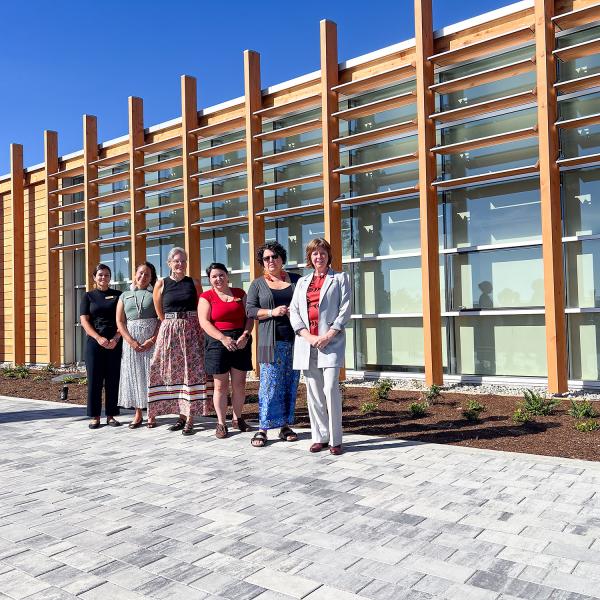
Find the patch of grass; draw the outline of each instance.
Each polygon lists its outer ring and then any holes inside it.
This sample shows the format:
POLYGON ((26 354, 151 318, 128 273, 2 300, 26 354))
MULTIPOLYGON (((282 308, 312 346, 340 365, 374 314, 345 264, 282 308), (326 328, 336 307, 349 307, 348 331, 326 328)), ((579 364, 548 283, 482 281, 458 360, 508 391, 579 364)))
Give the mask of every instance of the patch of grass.
POLYGON ((30 369, 23 365, 16 365, 13 367, 7 367, 2 370, 3 376, 7 378, 24 379, 28 377, 30 373, 30 369))
POLYGON ((378 409, 378 403, 376 402, 363 402, 360 407, 360 410, 363 415, 368 414, 374 412, 378 409))
POLYGON ((87 385, 88 381, 86 376, 85 378, 80 378, 77 380, 77 384, 81 386, 83 386, 87 385))
POLYGON ((579 401, 571 400, 571 407, 568 412, 569 415, 575 418, 579 419, 583 419, 594 418, 598 415, 590 401, 586 400, 579 401))
POLYGON ((582 432, 591 432, 600 429, 600 424, 597 420, 593 419, 589 419, 587 420, 581 421, 575 424, 575 430, 582 432))
POLYGON ((463 416, 469 421, 471 422, 479 420, 480 414, 486 410, 485 406, 474 399, 468 401, 466 408, 462 412, 463 416))
POLYGON ((420 402, 414 402, 409 405, 409 410, 412 417, 416 419, 426 416, 429 407, 428 402, 422 401, 420 402))
POLYGON ((31 379, 34 381, 40 381, 44 380, 44 377, 40 375, 36 375, 31 379))
POLYGON ((430 405, 435 404, 436 400, 440 397, 441 393, 441 387, 433 383, 431 386, 422 391, 422 396, 423 400, 427 402, 430 405))
POLYGON ((515 423, 525 424, 533 421, 533 416, 522 407, 517 407, 513 414, 512 419, 515 423))
POLYGON ((545 395, 534 391, 535 390, 527 389, 523 394, 524 399, 520 405, 522 409, 531 415, 538 416, 547 416, 553 414, 556 407, 560 404, 561 400, 560 398, 546 398, 545 395))
POLYGON ((70 384, 77 383, 79 379, 78 377, 72 376, 69 375, 69 376, 64 377, 62 381, 63 384, 70 384))
POLYGON ((371 390, 371 396, 374 402, 380 402, 388 399, 394 384, 392 380, 388 378, 383 378, 376 382, 371 390))

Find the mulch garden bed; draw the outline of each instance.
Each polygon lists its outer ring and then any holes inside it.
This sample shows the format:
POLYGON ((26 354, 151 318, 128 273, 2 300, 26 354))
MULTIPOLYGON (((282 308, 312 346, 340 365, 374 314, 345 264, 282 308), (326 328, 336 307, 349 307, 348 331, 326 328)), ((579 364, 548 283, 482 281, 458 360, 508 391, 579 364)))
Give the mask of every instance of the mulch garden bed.
MULTIPOLYGON (((409 405, 422 399, 418 391, 391 391, 387 400, 381 401, 375 409, 364 415, 360 406, 372 401, 370 388, 347 386, 344 392, 343 426, 345 432, 443 444, 591 460, 600 460, 600 431, 580 432, 575 429, 576 419, 569 415, 570 400, 564 399, 550 416, 536 416, 533 422, 526 424, 515 423, 511 417, 522 398, 493 395, 478 395, 444 392, 428 407, 427 414, 421 418, 412 418, 409 405), (474 399, 486 407, 477 421, 470 422, 461 414, 470 399, 474 399)), ((0 395, 55 401, 60 401, 60 392, 65 384, 51 382, 55 374, 31 370, 25 379, 13 379, 0 374, 0 395)), ((299 389, 296 413, 296 426, 309 427, 305 388, 302 384, 299 389)), ((253 381, 247 384, 247 403, 243 414, 251 419, 258 419, 256 398, 258 383, 253 381)), ((85 382, 66 383, 69 389, 67 403, 85 404, 87 392, 85 382)))

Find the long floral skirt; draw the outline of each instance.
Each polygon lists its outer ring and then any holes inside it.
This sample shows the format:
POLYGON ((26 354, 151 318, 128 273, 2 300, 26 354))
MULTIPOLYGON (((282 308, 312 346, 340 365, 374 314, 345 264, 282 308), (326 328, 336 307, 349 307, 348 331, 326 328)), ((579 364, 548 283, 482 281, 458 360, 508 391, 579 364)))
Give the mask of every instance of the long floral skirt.
MULTIPOLYGON (((118 406, 125 408, 147 408, 149 374, 149 367, 154 349, 153 347, 144 352, 136 351, 124 341, 121 366, 118 406)), ((154 335, 158 319, 154 318, 127 320, 127 328, 131 336, 141 344, 154 335)))
POLYGON ((259 405, 259 429, 268 429, 279 428, 287 424, 290 425, 294 423, 295 406, 300 372, 292 369, 293 357, 293 343, 281 341, 276 341, 274 351, 274 361, 270 363, 260 363, 259 405))
POLYGON ((148 419, 161 415, 181 414, 187 417, 208 414, 206 377, 204 370, 204 350, 203 333, 195 314, 191 313, 184 318, 168 319, 162 321, 158 335, 155 350, 150 365, 148 400, 148 419))

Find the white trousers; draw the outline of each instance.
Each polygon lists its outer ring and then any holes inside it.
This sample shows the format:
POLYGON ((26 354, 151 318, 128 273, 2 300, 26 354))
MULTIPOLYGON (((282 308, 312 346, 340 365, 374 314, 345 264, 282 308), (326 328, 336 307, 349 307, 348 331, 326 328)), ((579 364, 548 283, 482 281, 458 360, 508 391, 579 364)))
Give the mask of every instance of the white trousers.
POLYGON ((309 369, 303 371, 307 387, 307 400, 313 443, 328 443, 332 446, 338 446, 342 444, 342 400, 339 385, 339 373, 340 369, 336 367, 322 368, 317 367, 318 350, 311 347, 309 369))

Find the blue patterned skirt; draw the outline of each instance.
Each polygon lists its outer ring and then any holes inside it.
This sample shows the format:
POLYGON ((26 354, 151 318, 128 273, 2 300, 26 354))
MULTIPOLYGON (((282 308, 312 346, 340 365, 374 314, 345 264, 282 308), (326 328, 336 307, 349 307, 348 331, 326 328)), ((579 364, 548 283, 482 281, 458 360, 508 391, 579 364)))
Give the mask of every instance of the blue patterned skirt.
POLYGON ((259 410, 259 428, 267 430, 293 424, 298 383, 300 372, 292 369, 293 359, 293 342, 276 341, 274 351, 274 363, 260 363, 259 410))

